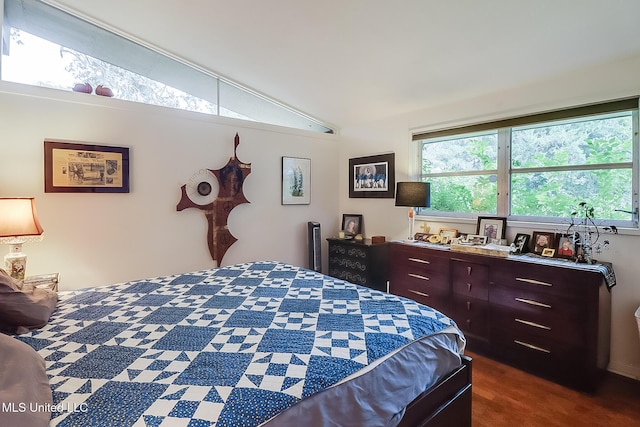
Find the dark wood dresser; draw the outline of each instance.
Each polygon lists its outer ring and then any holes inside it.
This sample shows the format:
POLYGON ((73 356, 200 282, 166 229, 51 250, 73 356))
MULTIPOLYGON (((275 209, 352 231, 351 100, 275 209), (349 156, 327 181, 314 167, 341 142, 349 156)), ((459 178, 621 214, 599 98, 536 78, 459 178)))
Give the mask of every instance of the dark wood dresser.
POLYGON ((413 299, 441 311, 454 319, 465 334, 470 350, 482 353, 530 372, 582 391, 594 392, 609 361, 611 294, 605 283, 603 273, 589 266, 560 262, 549 262, 525 256, 496 257, 452 251, 435 245, 395 243, 391 243, 390 292, 413 299))
POLYGON ((357 284, 383 291, 387 291, 388 269, 388 253, 389 247, 388 243, 382 243, 372 244, 367 240, 360 242, 335 238, 328 238, 328 264, 329 270, 328 275, 357 284))

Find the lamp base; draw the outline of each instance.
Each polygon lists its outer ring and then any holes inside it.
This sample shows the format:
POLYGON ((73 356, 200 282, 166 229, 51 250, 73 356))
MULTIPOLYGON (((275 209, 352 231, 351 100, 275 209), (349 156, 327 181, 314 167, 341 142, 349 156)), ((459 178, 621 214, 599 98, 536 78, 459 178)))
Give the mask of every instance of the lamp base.
POLYGON ((10 276, 18 281, 23 282, 24 280, 26 271, 27 255, 21 252, 22 244, 11 243, 11 253, 6 254, 4 258, 5 265, 5 269, 10 276))

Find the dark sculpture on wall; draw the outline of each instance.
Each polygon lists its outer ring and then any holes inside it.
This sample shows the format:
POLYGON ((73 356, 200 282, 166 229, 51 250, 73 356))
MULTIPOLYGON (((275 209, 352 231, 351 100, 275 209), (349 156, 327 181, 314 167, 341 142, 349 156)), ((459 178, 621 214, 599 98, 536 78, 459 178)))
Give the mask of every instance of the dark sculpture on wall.
MULTIPOLYGON (((212 260, 216 260, 219 267, 228 248, 237 241, 228 228, 228 217, 232 209, 243 203, 250 203, 243 194, 243 185, 245 178, 251 173, 251 164, 240 162, 237 158, 237 148, 239 144, 239 137, 236 133, 234 141, 234 154, 223 168, 215 170, 208 169, 216 178, 219 184, 219 190, 217 198, 208 204, 199 204, 193 201, 189 196, 186 184, 181 187, 181 199, 177 206, 177 211, 181 211, 187 208, 196 208, 203 211, 208 222, 207 241, 212 260)), ((195 184, 194 190, 199 196, 208 196, 212 190, 211 184, 204 179, 195 184)))

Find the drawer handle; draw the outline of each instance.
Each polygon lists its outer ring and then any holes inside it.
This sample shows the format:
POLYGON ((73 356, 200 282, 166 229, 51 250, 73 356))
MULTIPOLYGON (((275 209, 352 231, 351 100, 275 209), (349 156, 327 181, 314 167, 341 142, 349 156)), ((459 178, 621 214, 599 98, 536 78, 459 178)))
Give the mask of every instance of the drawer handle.
POLYGON ((536 280, 533 279, 523 278, 516 277, 515 280, 518 281, 539 285, 551 287, 553 286, 553 284, 536 280))
POLYGON ((428 264, 432 263, 430 261, 416 258, 408 258, 409 261, 417 262, 418 263, 428 264))
POLYGON ((525 299, 521 298, 515 298, 516 301, 531 305, 551 309, 551 305, 546 304, 542 303, 532 300, 525 299))
POLYGON ((547 349, 542 348, 534 345, 523 342, 522 341, 514 340, 515 343, 520 345, 531 349, 549 354, 551 354, 551 351, 547 349))
POLYGON ((471 309, 471 305, 472 305, 471 301, 466 301, 467 310, 470 311, 471 309))
POLYGON ((409 292, 425 297, 429 297, 430 295, 426 293, 410 289, 409 288, 409 292))
POLYGON ((471 292, 472 285, 471 283, 467 283, 468 291, 471 292))
POLYGON ((538 328, 547 330, 551 330, 551 327, 550 327, 533 322, 528 321, 516 318, 515 321, 526 325, 538 328))
POLYGON ((408 273, 408 276, 422 280, 428 281, 431 279, 428 277, 416 274, 410 273, 408 273))

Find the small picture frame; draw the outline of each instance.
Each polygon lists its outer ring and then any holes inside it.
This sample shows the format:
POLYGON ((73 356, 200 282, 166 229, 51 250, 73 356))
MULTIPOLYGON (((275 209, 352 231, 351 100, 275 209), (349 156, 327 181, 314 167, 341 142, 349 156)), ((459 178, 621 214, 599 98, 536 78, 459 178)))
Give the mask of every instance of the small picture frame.
POLYGON ((529 234, 521 233, 517 233, 514 240, 515 252, 517 254, 523 254, 529 252, 529 245, 531 237, 529 234))
POLYGON ((442 241, 446 236, 448 242, 454 238, 458 237, 458 230, 453 228, 439 228, 438 234, 441 238, 442 241))
POLYGON ((476 235, 482 235, 487 237, 490 239, 504 239, 506 230, 506 217, 478 217, 477 222, 477 226, 476 235))
POLYGON ((342 230, 344 233, 346 238, 351 238, 359 234, 363 234, 363 215, 357 214, 343 214, 342 223, 342 230))
POLYGON ((575 251, 576 253, 575 245, 567 234, 560 234, 556 236, 557 238, 557 243, 555 255, 558 259, 559 258, 571 259, 575 257, 575 251))
POLYGON ((532 246, 532 252, 536 254, 541 255, 545 249, 551 248, 555 250, 555 233, 550 232, 534 231, 532 235, 531 248, 532 246))
POLYGON ((488 237, 484 235, 472 234, 468 234, 465 241, 466 243, 474 245, 484 245, 487 243, 488 237))
POLYGON ((546 257, 554 257, 555 251, 555 249, 551 248, 546 248, 542 250, 541 256, 546 257))

